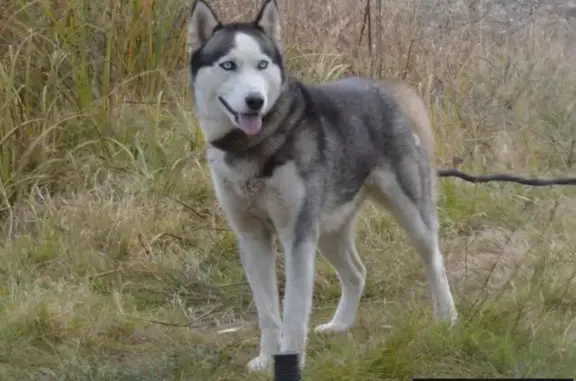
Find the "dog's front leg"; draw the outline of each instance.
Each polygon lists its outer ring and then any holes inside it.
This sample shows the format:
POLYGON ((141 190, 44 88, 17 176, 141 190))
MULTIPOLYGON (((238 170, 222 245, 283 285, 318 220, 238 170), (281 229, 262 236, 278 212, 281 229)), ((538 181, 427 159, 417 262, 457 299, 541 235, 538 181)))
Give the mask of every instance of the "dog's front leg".
POLYGON ((309 320, 312 306, 317 240, 317 224, 310 209, 302 208, 292 226, 280 233, 285 255, 285 265, 286 279, 283 312, 281 352, 299 353, 301 365, 304 366, 309 320))
POLYGON ((240 197, 218 177, 218 172, 214 171, 213 176, 216 193, 229 224, 236 236, 242 265, 252 292, 257 311, 260 334, 260 344, 259 355, 247 364, 249 371, 264 370, 271 370, 272 356, 280 350, 281 326, 278 291, 275 268, 276 258, 270 226, 259 216, 254 214, 247 200, 240 197))
POLYGON ((248 369, 253 370, 265 370, 271 367, 272 356, 278 352, 280 344, 281 327, 277 285, 275 269, 275 254, 270 233, 261 225, 258 229, 254 227, 249 231, 238 231, 237 235, 241 261, 251 288, 256 306, 261 334, 259 356, 248 362, 248 369))

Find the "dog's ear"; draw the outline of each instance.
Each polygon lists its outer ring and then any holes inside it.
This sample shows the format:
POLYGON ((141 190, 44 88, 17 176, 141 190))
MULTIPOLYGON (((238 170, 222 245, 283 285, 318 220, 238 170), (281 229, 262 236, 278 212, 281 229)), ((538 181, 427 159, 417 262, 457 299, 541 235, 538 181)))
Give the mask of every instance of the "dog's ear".
POLYGON ((193 6, 189 19, 188 25, 187 48, 188 55, 190 55, 201 47, 212 35, 216 27, 221 26, 214 12, 207 3, 202 0, 196 0, 193 6))
POLYGON ((281 45, 281 34, 280 15, 278 6, 276 0, 266 0, 261 9, 258 15, 255 20, 255 24, 262 28, 267 35, 279 46, 281 45))

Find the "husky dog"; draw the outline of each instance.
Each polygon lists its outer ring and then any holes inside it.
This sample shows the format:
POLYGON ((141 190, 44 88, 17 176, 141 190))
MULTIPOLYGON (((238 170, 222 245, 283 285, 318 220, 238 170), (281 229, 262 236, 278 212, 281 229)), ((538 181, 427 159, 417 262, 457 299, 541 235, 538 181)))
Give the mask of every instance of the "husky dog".
POLYGON ((285 72, 281 50, 280 14, 275 0, 266 0, 255 19, 250 22, 221 23, 206 1, 196 0, 190 15, 187 46, 194 99, 200 126, 207 141, 207 156, 216 196, 237 239, 241 260, 255 300, 261 337, 259 355, 247 364, 250 370, 270 369, 274 353, 295 352, 300 354, 300 366, 304 365, 309 319, 312 303, 317 248, 334 268, 340 281, 342 294, 334 315, 330 321, 315 328, 316 332, 343 332, 353 325, 365 283, 366 271, 355 246, 355 220, 362 203, 368 196, 387 208, 407 233, 424 262, 436 317, 451 324, 457 321, 457 313, 446 275, 443 259, 439 246, 439 226, 436 209, 433 135, 425 106, 415 91, 402 83, 383 83, 364 78, 354 77, 323 84, 311 85, 300 82, 285 72), (276 281, 273 233, 277 234, 285 255, 286 280, 282 319, 276 281))

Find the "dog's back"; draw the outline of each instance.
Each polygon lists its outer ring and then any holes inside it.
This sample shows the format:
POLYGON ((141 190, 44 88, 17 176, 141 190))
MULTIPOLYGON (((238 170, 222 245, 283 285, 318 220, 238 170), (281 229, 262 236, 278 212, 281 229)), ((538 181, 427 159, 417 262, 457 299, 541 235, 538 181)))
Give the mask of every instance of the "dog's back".
POLYGON ((386 129, 392 134, 395 127, 389 125, 399 113, 408 119, 410 130, 418 136, 419 143, 426 153, 430 161, 434 161, 434 135, 432 130, 428 111, 421 97, 413 87, 401 81, 395 80, 390 80, 379 82, 364 77, 350 77, 314 86, 333 100, 335 108, 340 109, 357 119, 352 124, 358 124, 357 118, 363 115, 362 122, 366 124, 367 118, 371 120, 370 125, 380 122, 380 126, 375 126, 376 130, 386 129))
POLYGON ((370 175, 376 170, 384 169, 393 173, 405 182, 417 182, 427 189, 417 190, 426 194, 431 190, 434 195, 435 175, 431 165, 434 158, 434 147, 433 134, 424 102, 413 88, 401 82, 380 82, 360 77, 350 77, 326 83, 307 86, 306 106, 310 111, 305 123, 309 130, 323 130, 322 134, 315 133, 316 138, 324 140, 324 144, 315 145, 323 148, 324 152, 318 152, 318 160, 325 158, 326 163, 314 165, 331 174, 326 180, 328 185, 326 199, 330 207, 348 202, 353 199, 370 180, 370 175))

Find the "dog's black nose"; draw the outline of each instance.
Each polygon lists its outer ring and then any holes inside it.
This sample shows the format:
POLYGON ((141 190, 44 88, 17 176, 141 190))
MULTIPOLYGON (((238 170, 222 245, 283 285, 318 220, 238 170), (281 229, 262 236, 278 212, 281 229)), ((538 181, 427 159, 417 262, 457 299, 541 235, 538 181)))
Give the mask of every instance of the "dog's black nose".
POLYGON ((259 111, 262 107, 264 103, 264 100, 262 96, 258 94, 249 94, 245 99, 246 104, 248 108, 252 111, 259 111))

